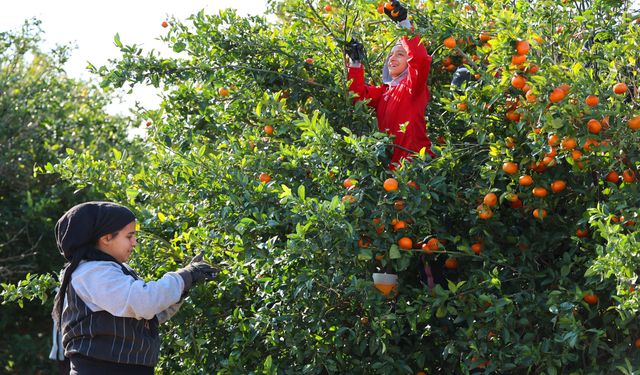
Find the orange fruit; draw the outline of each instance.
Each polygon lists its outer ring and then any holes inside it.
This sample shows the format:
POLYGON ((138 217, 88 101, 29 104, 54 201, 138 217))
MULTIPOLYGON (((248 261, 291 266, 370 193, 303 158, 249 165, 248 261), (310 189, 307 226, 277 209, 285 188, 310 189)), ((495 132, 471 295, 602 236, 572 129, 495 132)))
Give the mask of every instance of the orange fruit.
POLYGON ((229 94, 230 93, 228 89, 223 87, 220 87, 218 90, 218 94, 223 97, 227 97, 229 94))
POLYGON ((412 249, 413 245, 413 241, 409 238, 407 237, 403 237, 398 240, 398 245, 401 249, 408 250, 412 249))
POLYGON ((329 4, 327 4, 324 8, 325 12, 331 12, 332 10, 332 6, 329 4))
POLYGON ((394 231, 398 231, 406 228, 407 227, 407 223, 406 221, 394 219, 396 221, 392 221, 392 223, 391 223, 394 230, 394 231))
POLYGON ((516 42, 516 51, 518 55, 525 55, 529 52, 530 48, 530 45, 528 41, 524 40, 520 40, 516 42))
POLYGON ((537 208, 539 209, 535 209, 532 214, 537 219, 542 220, 546 218, 547 216, 547 210, 545 209, 537 208))
POLYGON ((526 84, 526 81, 524 77, 520 75, 514 75, 511 81, 511 85, 516 88, 518 89, 522 89, 526 84))
POLYGON ((384 8, 388 10, 393 10, 394 8, 394 4, 393 6, 392 2, 387 2, 386 4, 385 2, 384 8))
POLYGON ((445 268, 450 269, 456 269, 458 266, 458 260, 455 258, 449 258, 447 259, 446 259, 444 264, 445 268))
POLYGON ((613 92, 616 94, 623 94, 627 92, 628 91, 628 87, 625 83, 621 82, 617 83, 613 86, 613 92))
POLYGON ((630 169, 625 169, 627 170, 623 171, 623 181, 627 183, 630 183, 635 181, 636 179, 635 172, 630 169))
POLYGON ((567 93, 567 92, 560 88, 555 88, 549 95, 549 99, 552 103, 556 103, 559 102, 566 97, 567 93))
POLYGON ((398 182, 396 179, 392 178, 389 178, 384 181, 383 186, 384 190, 388 192, 394 191, 398 190, 398 182))
POLYGON ((483 42, 488 42, 491 38, 490 34, 486 32, 482 32, 479 36, 479 39, 483 42))
POLYGON ((462 102, 457 104, 457 109, 460 111, 466 111, 468 108, 468 106, 466 102, 462 102))
POLYGON ((515 139, 512 137, 509 137, 505 138, 505 144, 507 148, 513 149, 515 146, 515 139))
POLYGON ((419 190, 420 190, 420 188, 419 186, 415 181, 411 180, 412 181, 408 181, 407 186, 408 186, 414 189, 419 190))
POLYGON ((516 112, 512 109, 509 109, 506 114, 506 118, 511 121, 516 122, 520 120, 520 114, 516 112))
POLYGON ((169 26, 168 22, 167 21, 163 21, 161 24, 162 27, 165 28, 169 26))
POLYGON ((577 228, 576 231, 576 236, 579 238, 584 238, 588 236, 589 234, 588 229, 577 228))
POLYGON ((640 129, 640 116, 637 116, 628 120, 628 127, 633 130, 637 130, 640 129))
POLYGON ((518 197, 517 199, 513 201, 512 200, 510 204, 511 208, 516 209, 523 207, 523 203, 518 197))
POLYGON ((551 190, 555 193, 561 192, 561 191, 565 190, 566 186, 566 182, 562 180, 555 180, 551 185, 551 190))
POLYGON ((581 151, 577 150, 572 150, 572 154, 571 155, 574 161, 575 159, 576 161, 581 159, 583 155, 581 151))
POLYGON ((497 197, 495 193, 489 193, 485 195, 483 201, 484 204, 490 207, 495 206, 497 203, 497 197))
POLYGON ((571 150, 575 148, 577 145, 577 143, 575 139, 570 137, 565 137, 562 141, 562 148, 567 150, 571 150))
MULTIPOLYGON (((634 344, 635 348, 640 349, 640 338, 639 338, 635 340, 634 344)), ((640 23, 639 21, 638 23, 640 23)))
POLYGON ((353 195, 347 194, 342 197, 342 202, 345 203, 352 204, 356 202, 357 200, 353 195))
POLYGON ((512 56, 511 63, 511 65, 513 65, 517 66, 525 63, 526 61, 526 55, 521 55, 515 54, 517 55, 512 56))
POLYGON ((426 243, 422 245, 422 250, 428 253, 432 253, 434 251, 438 251, 440 248, 440 241, 436 238, 434 237, 429 239, 426 243))
POLYGON ((443 42, 444 46, 450 49, 451 49, 455 48, 457 44, 455 38, 451 36, 443 40, 443 42))
POLYGON ((591 151, 591 147, 593 146, 597 146, 599 145, 598 141, 592 138, 589 138, 585 140, 585 142, 582 147, 586 151, 591 151))
POLYGON ((359 240, 358 241, 358 246, 361 248, 367 248, 369 247, 371 243, 371 239, 369 237, 365 236, 361 236, 359 240))
POLYGON ((560 140, 558 135, 556 134, 552 134, 548 136, 547 142, 550 146, 554 146, 558 144, 560 140))
POLYGON ((493 212, 490 207, 487 206, 483 204, 477 207, 478 217, 481 219, 485 220, 489 219, 493 216, 493 212))
POLYGON ((360 323, 364 326, 368 325, 369 323, 369 318, 365 316, 360 318, 360 323))
POLYGON ((590 107, 594 107, 599 103, 599 99, 597 96, 593 95, 589 95, 585 100, 585 103, 590 107))
POLYGON ((482 250, 483 246, 483 244, 479 242, 478 242, 471 245, 471 250, 476 254, 480 254, 482 250))
POLYGON ((306 58, 305 61, 306 64, 311 65, 314 63, 314 59, 312 58, 306 58))
POLYGON ((602 125, 598 120, 594 119, 590 119, 587 124, 588 130, 590 133, 595 134, 599 134, 602 129, 602 125))
POLYGON ((619 181, 619 177, 618 173, 614 171, 610 171, 606 176, 605 179, 606 181, 614 183, 618 183, 619 181))
POLYGON ((529 175, 523 175, 519 177, 518 181, 521 186, 529 186, 533 184, 533 178, 529 175))
POLYGON ((404 209, 405 207, 405 202, 402 200, 398 200, 394 202, 394 208, 399 211, 404 209))
POLYGON ((533 103, 537 102, 537 97, 533 92, 533 90, 528 90, 527 92, 526 90, 525 99, 526 99, 528 103, 533 103))
POLYGON ((598 297, 596 294, 588 293, 584 293, 583 298, 584 301, 591 305, 593 305, 597 303, 598 301, 598 297))
POLYGON ((538 72, 539 70, 539 69, 538 65, 534 64, 535 63, 530 63, 530 64, 525 70, 526 73, 530 74, 534 74, 538 72))
POLYGON ((518 167, 517 163, 511 162, 504 162, 502 166, 503 171, 508 174, 514 174, 518 171, 518 167))
POLYGON ((271 177, 268 173, 263 172, 259 174, 259 179, 262 183, 266 183, 265 184, 271 181, 271 177))
POLYGON ((343 181, 343 186, 348 189, 354 188, 357 185, 358 179, 348 178, 343 181))
POLYGON ((542 198, 546 197, 548 195, 548 191, 543 187, 539 186, 533 188, 532 193, 535 197, 542 198))
POLYGON ((273 126, 269 125, 265 125, 263 129, 266 134, 268 135, 272 135, 274 131, 274 130, 273 126))

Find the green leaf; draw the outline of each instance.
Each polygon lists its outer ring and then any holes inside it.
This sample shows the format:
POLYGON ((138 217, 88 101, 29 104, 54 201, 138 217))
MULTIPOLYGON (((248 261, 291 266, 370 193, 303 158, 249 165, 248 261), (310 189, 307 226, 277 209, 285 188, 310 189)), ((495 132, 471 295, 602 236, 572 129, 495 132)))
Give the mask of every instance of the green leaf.
POLYGON ((123 45, 120 39, 119 33, 116 33, 114 37, 114 41, 115 45, 119 48, 122 48, 123 46, 123 45))
POLYGON ((389 258, 392 259, 397 259, 401 258, 401 254, 397 245, 395 244, 391 246, 389 250, 389 258))

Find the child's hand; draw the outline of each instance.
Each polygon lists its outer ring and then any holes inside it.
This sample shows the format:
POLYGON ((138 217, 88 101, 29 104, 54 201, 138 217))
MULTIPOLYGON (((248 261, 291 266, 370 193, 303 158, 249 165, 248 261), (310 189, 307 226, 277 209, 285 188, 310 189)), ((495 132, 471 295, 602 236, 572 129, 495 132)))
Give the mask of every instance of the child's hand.
POLYGON ((385 4, 384 9, 385 14, 391 18, 394 22, 399 22, 403 21, 407 19, 407 9, 403 6, 402 6, 398 0, 394 0, 389 3, 385 4))
POLYGON ((350 42, 346 43, 345 48, 345 53, 348 55, 352 62, 361 62, 364 58, 364 49, 363 44, 356 40, 357 39, 352 38, 350 42))

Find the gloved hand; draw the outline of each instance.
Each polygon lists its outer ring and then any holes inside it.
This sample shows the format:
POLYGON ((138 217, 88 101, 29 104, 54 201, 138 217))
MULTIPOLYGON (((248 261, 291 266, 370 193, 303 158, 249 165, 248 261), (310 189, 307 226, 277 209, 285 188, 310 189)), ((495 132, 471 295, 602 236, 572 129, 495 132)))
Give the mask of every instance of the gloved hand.
POLYGON ((361 62, 364 58, 364 49, 363 44, 353 38, 345 45, 345 53, 348 55, 352 62, 361 62))
POLYGON ((398 0, 394 0, 390 2, 393 8, 389 9, 385 3, 384 10, 385 14, 390 17, 391 20, 395 22, 399 22, 403 21, 407 19, 407 9, 403 6, 402 6, 398 0))
POLYGON ((208 281, 214 279, 219 270, 203 261, 204 251, 202 251, 197 255, 195 256, 187 266, 176 271, 183 279, 185 285, 184 292, 191 288, 191 286, 201 281, 208 281))

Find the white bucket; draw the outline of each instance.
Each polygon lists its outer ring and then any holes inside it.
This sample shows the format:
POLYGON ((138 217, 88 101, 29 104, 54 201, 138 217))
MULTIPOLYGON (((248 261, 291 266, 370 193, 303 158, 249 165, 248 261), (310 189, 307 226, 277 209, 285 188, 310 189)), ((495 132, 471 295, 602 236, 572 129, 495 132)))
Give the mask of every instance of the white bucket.
POLYGON ((374 285, 384 296, 389 296, 392 291, 396 289, 397 283, 398 275, 394 274, 380 273, 373 273, 373 277, 374 285))

